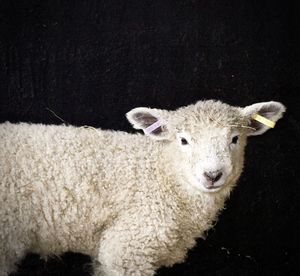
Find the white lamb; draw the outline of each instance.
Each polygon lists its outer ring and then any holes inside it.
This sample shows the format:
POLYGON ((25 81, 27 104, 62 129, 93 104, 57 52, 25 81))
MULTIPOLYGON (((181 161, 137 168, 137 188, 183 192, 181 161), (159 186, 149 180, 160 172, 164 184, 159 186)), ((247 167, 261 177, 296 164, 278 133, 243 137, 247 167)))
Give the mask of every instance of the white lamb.
POLYGON ((176 263, 184 261, 188 249, 195 245, 195 239, 203 236, 205 231, 211 227, 229 194, 242 172, 245 146, 247 136, 261 134, 267 130, 267 126, 253 119, 250 115, 257 113, 275 122, 281 117, 286 108, 279 102, 258 103, 244 108, 235 107, 216 101, 204 101, 172 111, 144 108, 137 108, 127 113, 128 120, 132 123, 134 128, 145 130, 147 135, 73 127, 22 123, 18 124, 5 123, 0 126, 0 204, 0 276, 7 275, 15 269, 15 263, 30 251, 46 256, 50 254, 60 254, 66 251, 80 252, 90 255, 94 260, 94 275, 153 275, 159 266, 171 266, 176 263))

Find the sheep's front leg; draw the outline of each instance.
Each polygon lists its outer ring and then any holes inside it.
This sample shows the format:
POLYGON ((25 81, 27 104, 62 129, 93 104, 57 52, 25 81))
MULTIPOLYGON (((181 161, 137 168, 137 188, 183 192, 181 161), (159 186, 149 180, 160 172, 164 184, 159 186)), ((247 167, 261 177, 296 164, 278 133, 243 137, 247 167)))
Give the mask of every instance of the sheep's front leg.
POLYGON ((157 254, 157 240, 153 231, 145 226, 134 224, 128 222, 126 223, 120 223, 106 230, 106 231, 100 242, 98 256, 99 265, 95 267, 95 276, 104 276, 123 276, 132 275, 136 276, 143 275, 147 276, 154 275, 156 267, 155 264, 158 257, 157 254))
MULTIPOLYGON (((134 245, 134 242, 127 241, 123 239, 114 238, 106 241, 103 241, 100 247, 98 256, 99 266, 95 270, 95 276, 130 276, 150 276, 154 275, 155 271, 155 267, 152 263, 152 257, 150 253, 149 256, 147 250, 143 249, 142 246, 134 245)), ((119 232, 114 234, 120 234, 119 232)))

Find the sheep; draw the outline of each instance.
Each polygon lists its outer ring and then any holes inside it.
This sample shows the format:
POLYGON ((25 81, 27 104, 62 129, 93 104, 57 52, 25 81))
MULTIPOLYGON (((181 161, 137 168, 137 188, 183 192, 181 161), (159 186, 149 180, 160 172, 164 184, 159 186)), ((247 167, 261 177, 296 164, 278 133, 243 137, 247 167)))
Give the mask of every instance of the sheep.
POLYGON ((134 128, 144 131, 146 135, 62 125, 51 125, 20 123, 14 124, 7 122, 0 124, 0 182, 0 276, 7 275, 16 269, 15 264, 29 251, 38 253, 42 256, 57 255, 67 251, 79 252, 90 255, 93 260, 93 275, 153 275, 160 266, 171 266, 184 261, 188 250, 194 246, 197 238, 204 237, 207 230, 213 226, 224 203, 241 174, 244 161, 244 152, 247 136, 263 134, 269 127, 254 119, 253 114, 258 114, 274 122, 281 118, 286 108, 280 103, 273 101, 253 104, 244 108, 236 107, 214 100, 203 101, 171 111, 141 107, 135 108, 125 115, 134 128))

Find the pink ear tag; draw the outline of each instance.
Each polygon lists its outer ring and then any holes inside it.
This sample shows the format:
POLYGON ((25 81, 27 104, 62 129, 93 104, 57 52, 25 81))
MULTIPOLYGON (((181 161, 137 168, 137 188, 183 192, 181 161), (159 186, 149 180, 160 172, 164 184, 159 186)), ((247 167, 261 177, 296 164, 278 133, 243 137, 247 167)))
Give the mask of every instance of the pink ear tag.
POLYGON ((166 123, 162 122, 164 121, 160 119, 158 121, 149 126, 145 129, 144 128, 144 132, 147 136, 148 135, 152 132, 160 127, 166 123))

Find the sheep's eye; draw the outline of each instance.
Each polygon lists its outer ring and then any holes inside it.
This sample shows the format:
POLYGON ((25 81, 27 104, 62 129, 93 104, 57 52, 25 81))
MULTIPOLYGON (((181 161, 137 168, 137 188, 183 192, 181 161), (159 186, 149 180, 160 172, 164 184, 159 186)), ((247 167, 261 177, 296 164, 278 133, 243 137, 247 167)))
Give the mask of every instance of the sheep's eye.
POLYGON ((183 145, 187 145, 188 143, 188 141, 184 138, 179 139, 181 140, 181 144, 183 145))
POLYGON ((238 136, 234 136, 232 139, 231 143, 236 144, 238 140, 239 137, 238 136))

